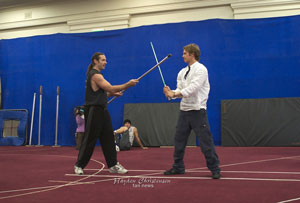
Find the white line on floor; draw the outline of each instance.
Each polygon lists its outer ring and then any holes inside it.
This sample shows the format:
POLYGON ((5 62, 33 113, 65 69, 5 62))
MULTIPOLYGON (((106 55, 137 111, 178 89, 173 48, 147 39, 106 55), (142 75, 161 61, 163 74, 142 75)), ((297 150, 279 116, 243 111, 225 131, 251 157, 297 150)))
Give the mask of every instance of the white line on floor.
POLYGON ((292 199, 278 202, 279 203, 283 203, 295 201, 300 200, 300 196, 299 198, 292 199))
POLYGON ((95 184, 93 183, 85 182, 71 183, 74 181, 66 181, 54 180, 50 180, 47 182, 51 182, 64 183, 70 183, 70 185, 74 185, 89 184, 95 184))
MULTIPOLYGON (((300 175, 300 172, 284 172, 260 171, 225 171, 223 170, 220 172, 225 173, 250 173, 257 174, 279 174, 296 175, 300 175)), ((210 173, 210 171, 208 170, 202 170, 188 169, 187 168, 186 173, 210 173)), ((129 172, 163 172, 166 170, 142 170, 134 169, 130 170, 128 169, 129 172)), ((83 169, 86 171, 92 171, 97 170, 99 169, 83 169)), ((103 171, 108 171, 108 169, 104 169, 103 171)))
MULTIPOLYGON (((170 176, 153 176, 137 175, 133 176, 119 175, 95 175, 92 177, 98 177, 117 178, 154 178, 159 179, 157 178, 166 179, 211 179, 211 177, 190 177, 176 176, 178 177, 170 176)), ((259 178, 235 178, 223 177, 222 180, 248 180, 267 181, 276 181, 293 182, 300 182, 300 179, 277 179, 259 178)), ((77 176, 79 175, 73 174, 66 174, 66 176, 77 176)), ((84 176, 86 175, 82 175, 80 176, 84 176)), ((93 182, 92 180, 91 182, 93 182)))

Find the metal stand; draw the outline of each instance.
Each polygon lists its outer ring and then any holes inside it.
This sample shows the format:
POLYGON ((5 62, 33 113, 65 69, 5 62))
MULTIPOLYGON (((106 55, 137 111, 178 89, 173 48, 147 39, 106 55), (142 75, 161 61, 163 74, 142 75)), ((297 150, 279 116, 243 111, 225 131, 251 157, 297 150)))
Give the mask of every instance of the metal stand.
POLYGON ((40 86, 40 95, 39 110, 39 119, 38 134, 38 145, 36 146, 42 146, 40 143, 40 138, 41 124, 42 109, 42 86, 40 86))
POLYGON ((32 135, 33 125, 34 119, 35 105, 36 97, 36 93, 34 93, 33 100, 32 110, 31 121, 30 133, 29 144, 28 146, 31 146, 32 140, 32 135))
POLYGON ((57 96, 56 111, 56 122, 55 137, 55 145, 52 147, 61 147, 57 144, 58 140, 57 142, 58 136, 58 123, 59 107, 59 86, 57 86, 57 96))

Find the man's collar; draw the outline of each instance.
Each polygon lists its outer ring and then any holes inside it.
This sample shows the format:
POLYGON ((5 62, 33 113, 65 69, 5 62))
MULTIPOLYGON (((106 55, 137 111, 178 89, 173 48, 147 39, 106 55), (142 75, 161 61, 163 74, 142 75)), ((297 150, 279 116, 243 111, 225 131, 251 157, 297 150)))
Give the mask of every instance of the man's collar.
POLYGON ((193 64, 187 66, 193 67, 198 61, 195 61, 193 64))

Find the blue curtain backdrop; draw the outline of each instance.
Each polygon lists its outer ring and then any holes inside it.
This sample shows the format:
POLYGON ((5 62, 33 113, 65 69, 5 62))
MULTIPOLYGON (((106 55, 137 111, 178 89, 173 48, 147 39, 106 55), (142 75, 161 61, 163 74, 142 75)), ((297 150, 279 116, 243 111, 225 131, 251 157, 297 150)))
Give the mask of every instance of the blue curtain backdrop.
MULTIPOLYGON (((220 101, 224 99, 288 97, 300 97, 300 16, 278 18, 243 20, 223 20, 219 19, 200 21, 148 26, 111 31, 75 34, 57 34, 22 38, 6 40, 0 40, 0 65, 3 93, 3 107, 7 109, 25 108, 29 110, 31 117, 33 93, 37 92, 37 99, 32 143, 37 144, 38 124, 39 86, 43 85, 43 96, 41 145, 54 145, 55 129, 56 87, 60 85, 60 110, 59 114, 58 143, 62 145, 75 145, 74 134, 76 125, 73 113, 73 108, 84 103, 85 74, 93 53, 99 51, 105 53, 109 63, 103 73, 106 79, 113 85, 126 82, 130 79, 138 77, 150 68, 156 64, 149 41, 153 42, 159 60, 172 53, 172 57, 165 62, 161 66, 167 85, 175 90, 177 73, 186 65, 182 59, 182 47, 190 43, 195 43, 199 45, 202 51, 200 62, 204 64, 208 69, 211 88, 208 104, 208 116, 216 145, 221 145, 220 101)), ((140 81, 136 87, 131 88, 121 97, 112 102, 109 106, 114 128, 122 126, 124 103, 157 103, 168 102, 162 93, 163 84, 157 69, 140 81)))

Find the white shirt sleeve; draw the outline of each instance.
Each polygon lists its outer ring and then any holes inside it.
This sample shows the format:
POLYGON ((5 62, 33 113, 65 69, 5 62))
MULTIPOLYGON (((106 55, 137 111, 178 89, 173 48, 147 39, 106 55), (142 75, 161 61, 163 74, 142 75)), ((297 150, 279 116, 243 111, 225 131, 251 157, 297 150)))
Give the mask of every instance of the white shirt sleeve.
POLYGON ((176 92, 181 92, 182 88, 183 90, 182 80, 182 76, 181 76, 183 71, 181 71, 178 73, 177 80, 177 86, 176 90, 173 91, 176 92))
POLYGON ((207 70, 203 68, 199 68, 198 70, 197 68, 195 72, 194 72, 190 82, 189 81, 189 85, 185 88, 181 90, 181 95, 182 93, 183 97, 189 97, 195 94, 200 90, 203 83, 204 83, 208 76, 207 70))

